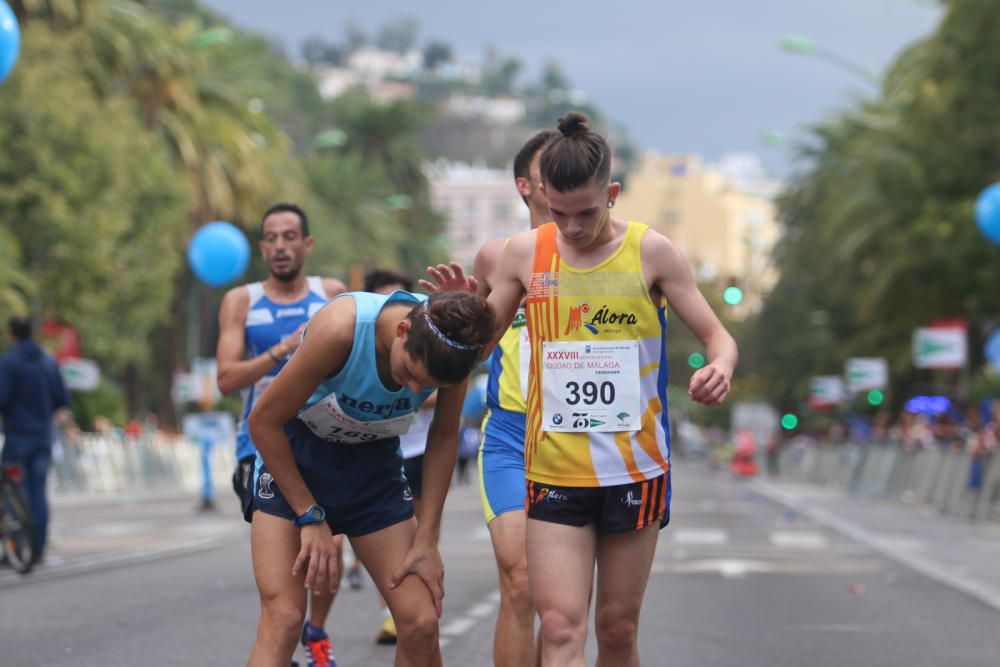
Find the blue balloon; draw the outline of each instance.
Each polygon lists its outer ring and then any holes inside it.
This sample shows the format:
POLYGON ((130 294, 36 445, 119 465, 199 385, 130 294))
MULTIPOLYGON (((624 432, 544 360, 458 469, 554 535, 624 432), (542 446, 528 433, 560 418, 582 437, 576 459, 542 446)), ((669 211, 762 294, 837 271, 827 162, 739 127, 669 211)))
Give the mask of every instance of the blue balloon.
POLYGON ((12 70, 18 58, 20 47, 20 30, 16 16, 5 0, 0 0, 0 83, 6 79, 12 70))
POLYGON ((978 196, 975 206, 975 216, 980 231, 993 243, 1000 244, 1000 182, 987 186, 978 196))
POLYGON ((196 276, 204 283, 213 287, 220 287, 237 279, 246 271, 250 256, 250 246, 244 234, 235 226, 227 222, 216 221, 206 224, 197 231, 190 240, 187 253, 189 265, 196 276))

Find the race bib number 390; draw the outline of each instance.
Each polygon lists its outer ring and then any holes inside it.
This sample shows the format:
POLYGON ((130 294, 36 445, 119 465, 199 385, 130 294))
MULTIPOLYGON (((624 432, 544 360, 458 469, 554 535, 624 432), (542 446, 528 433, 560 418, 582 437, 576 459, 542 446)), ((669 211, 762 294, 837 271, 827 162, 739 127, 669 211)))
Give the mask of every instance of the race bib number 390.
POLYGON ((581 342, 547 342, 542 345, 542 394, 543 430, 561 432, 610 432, 639 431, 641 426, 641 406, 638 346, 638 341, 617 341, 581 342))

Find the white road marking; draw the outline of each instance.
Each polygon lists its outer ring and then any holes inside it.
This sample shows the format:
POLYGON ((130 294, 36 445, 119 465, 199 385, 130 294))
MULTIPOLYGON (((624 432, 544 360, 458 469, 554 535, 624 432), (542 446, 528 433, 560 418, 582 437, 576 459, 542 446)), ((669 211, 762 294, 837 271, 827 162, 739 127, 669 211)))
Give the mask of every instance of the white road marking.
POLYGON ((441 628, 439 632, 439 644, 443 648, 450 642, 450 638, 457 638, 478 624, 480 619, 487 617, 494 613, 499 602, 501 592, 497 590, 492 592, 482 601, 467 609, 464 614, 452 620, 441 628))
POLYGON ((477 624, 474 618, 462 616, 452 621, 440 629, 440 635, 445 636, 455 636, 463 634, 477 624))
POLYGON ((491 615, 497 607, 493 602, 482 602, 467 610, 466 614, 474 618, 482 618, 491 615))
POLYGON ((879 563, 874 559, 852 559, 846 560, 842 558, 781 560, 773 561, 743 557, 745 558, 721 558, 684 561, 670 561, 658 560, 653 562, 652 573, 660 573, 690 574, 717 573, 725 578, 735 579, 750 574, 779 574, 802 575, 824 574, 855 575, 875 572, 880 568, 879 563))
POLYGON ((773 571, 775 567, 770 564, 760 561, 733 559, 706 559, 674 564, 669 568, 674 571, 679 572, 712 573, 716 572, 725 578, 743 578, 747 573, 756 572, 760 573, 773 571))
POLYGON ((825 549, 830 544, 825 536, 820 533, 812 531, 786 531, 776 530, 771 532, 769 540, 772 544, 778 547, 794 549, 815 550, 825 549))
POLYGON ((676 544, 697 545, 726 545, 729 541, 729 537, 727 532, 723 530, 713 529, 696 529, 676 529, 670 536, 671 541, 676 544))

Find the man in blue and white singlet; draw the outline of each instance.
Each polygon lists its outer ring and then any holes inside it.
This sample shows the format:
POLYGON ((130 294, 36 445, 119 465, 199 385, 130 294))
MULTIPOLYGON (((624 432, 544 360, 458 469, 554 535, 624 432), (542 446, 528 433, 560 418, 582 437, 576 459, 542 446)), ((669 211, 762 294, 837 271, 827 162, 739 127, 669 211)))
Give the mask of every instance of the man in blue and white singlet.
MULTIPOLYGON (((237 434, 236 456, 239 463, 233 477, 234 487, 246 512, 251 501, 247 488, 257 452, 249 433, 247 418, 254 404, 298 346, 301 332, 309 318, 331 298, 344 291, 344 285, 338 280, 304 275, 303 266, 313 244, 305 212, 294 204, 275 204, 266 211, 261 221, 259 248, 270 274, 266 280, 233 288, 224 296, 219 315, 220 334, 217 349, 219 390, 225 394, 244 390, 244 407, 237 434)), ((302 639, 311 667, 335 667, 329 638, 323 628, 334 598, 334 593, 326 591, 321 595, 314 596, 309 621, 303 626, 302 639)))
POLYGON ((468 378, 496 327, 496 317, 483 298, 468 293, 441 293, 428 298, 399 290, 387 296, 353 291, 333 299, 310 320, 298 350, 256 403, 249 417, 250 433, 260 452, 254 474, 251 536, 255 577, 260 591, 261 614, 257 638, 249 665, 286 665, 294 652, 300 618, 288 610, 305 611, 307 589, 334 588, 339 578, 338 554, 330 535, 345 533, 388 605, 398 631, 397 665, 441 665, 437 628, 443 594, 443 566, 437 544, 443 507, 457 455, 460 415, 468 378), (416 412, 436 387, 439 394, 428 433, 423 465, 423 498, 415 519, 412 492, 403 473, 399 436, 407 431, 416 412))

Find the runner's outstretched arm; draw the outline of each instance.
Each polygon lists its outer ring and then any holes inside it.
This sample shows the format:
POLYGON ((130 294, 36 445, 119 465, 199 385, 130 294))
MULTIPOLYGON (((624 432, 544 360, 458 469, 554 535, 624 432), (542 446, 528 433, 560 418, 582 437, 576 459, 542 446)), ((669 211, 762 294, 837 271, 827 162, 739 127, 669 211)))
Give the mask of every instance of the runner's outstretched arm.
MULTIPOLYGON (((530 266, 530 260, 534 245, 534 231, 529 231, 512 236, 503 249, 494 272, 494 284, 489 285, 488 303, 493 307, 497 317, 497 327, 492 340, 484 349, 483 358, 488 357, 498 343, 503 334, 509 327, 526 292, 526 281, 519 266, 530 266)), ((435 282, 422 279, 418 283, 430 293, 450 291, 465 291, 475 294, 484 288, 475 277, 465 275, 459 263, 451 261, 450 265, 440 264, 436 267, 428 267, 428 272, 435 282)))
POLYGON ((497 329, 491 342, 485 352, 486 356, 494 349, 503 335, 510 326, 525 295, 530 274, 535 242, 535 231, 530 231, 517 234, 509 239, 501 253, 492 277, 489 296, 486 301, 493 307, 497 317, 497 329))

